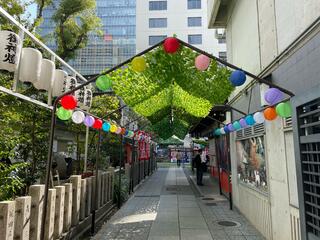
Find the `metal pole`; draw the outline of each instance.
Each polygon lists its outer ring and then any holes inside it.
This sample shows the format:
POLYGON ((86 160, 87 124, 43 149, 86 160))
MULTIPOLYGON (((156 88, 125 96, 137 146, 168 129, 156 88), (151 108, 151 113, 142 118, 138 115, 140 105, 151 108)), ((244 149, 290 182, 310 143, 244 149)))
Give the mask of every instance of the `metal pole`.
POLYGON ((99 169, 100 151, 101 135, 101 130, 99 130, 98 133, 98 137, 96 153, 95 173, 95 195, 94 208, 92 211, 92 220, 91 229, 91 233, 94 234, 95 230, 95 221, 96 211, 98 208, 98 187, 99 181, 98 177, 99 169))
POLYGON ((132 139, 132 151, 131 156, 132 154, 131 159, 131 167, 130 182, 130 191, 133 192, 134 188, 134 168, 135 164, 134 166, 135 160, 134 162, 135 150, 135 141, 136 140, 132 139))
POLYGON ((229 197, 229 205, 231 211, 233 208, 233 202, 231 188, 231 178, 230 180, 231 172, 231 164, 230 160, 231 162, 230 155, 230 140, 229 135, 226 136, 227 140, 228 156, 227 162, 228 166, 227 165, 228 175, 228 181, 229 197))
POLYGON ((85 152, 84 161, 84 165, 83 172, 86 172, 87 171, 87 167, 88 151, 89 135, 89 127, 86 127, 86 131, 85 142, 85 152))
POLYGON ((217 139, 217 138, 215 139, 216 143, 215 141, 216 149, 217 162, 218 172, 218 176, 219 188, 219 192, 221 196, 222 194, 221 180, 220 173, 220 153, 218 144, 217 139))
POLYGON ((122 147, 123 141, 123 136, 124 135, 120 134, 120 151, 119 158, 120 156, 119 163, 119 178, 118 180, 119 184, 118 191, 119 189, 118 194, 118 208, 122 207, 121 206, 121 169, 122 161, 122 157, 123 145, 122 147))

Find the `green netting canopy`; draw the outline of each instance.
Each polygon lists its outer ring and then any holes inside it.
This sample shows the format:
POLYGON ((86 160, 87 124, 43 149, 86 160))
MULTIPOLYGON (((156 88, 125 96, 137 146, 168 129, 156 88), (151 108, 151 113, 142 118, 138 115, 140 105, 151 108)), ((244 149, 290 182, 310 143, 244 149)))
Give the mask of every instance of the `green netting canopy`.
POLYGON ((172 55, 165 52, 162 45, 161 45, 143 55, 146 65, 145 71, 139 72, 135 71, 132 63, 124 67, 113 72, 109 75, 112 79, 114 92, 123 99, 125 103, 135 111, 149 120, 152 124, 153 131, 163 139, 167 139, 174 135, 180 138, 184 138, 191 126, 209 114, 211 108, 216 104, 223 104, 233 90, 233 87, 229 80, 230 72, 227 68, 219 64, 212 59, 207 70, 203 71, 198 70, 195 66, 195 58, 200 54, 181 44, 178 51, 172 55))

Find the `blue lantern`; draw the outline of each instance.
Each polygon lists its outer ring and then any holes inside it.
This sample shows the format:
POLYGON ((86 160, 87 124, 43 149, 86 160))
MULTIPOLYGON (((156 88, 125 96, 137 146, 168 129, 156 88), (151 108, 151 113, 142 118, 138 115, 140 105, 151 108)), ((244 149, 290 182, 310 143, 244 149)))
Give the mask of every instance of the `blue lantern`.
POLYGON ((228 127, 227 124, 224 128, 224 132, 227 133, 229 133, 230 132, 228 127))
POLYGON ((108 132, 109 132, 111 127, 110 123, 106 122, 104 122, 102 126, 103 131, 108 132))
POLYGON ((232 84, 232 85, 236 86, 240 86, 244 84, 246 80, 246 75, 243 71, 239 70, 236 70, 231 73, 230 78, 229 78, 232 84))
POLYGON ((245 117, 245 120, 248 125, 251 126, 255 124, 255 121, 252 115, 249 115, 245 117))
POLYGON ((233 124, 234 129, 237 130, 241 129, 241 125, 240 125, 239 121, 235 121, 233 124))

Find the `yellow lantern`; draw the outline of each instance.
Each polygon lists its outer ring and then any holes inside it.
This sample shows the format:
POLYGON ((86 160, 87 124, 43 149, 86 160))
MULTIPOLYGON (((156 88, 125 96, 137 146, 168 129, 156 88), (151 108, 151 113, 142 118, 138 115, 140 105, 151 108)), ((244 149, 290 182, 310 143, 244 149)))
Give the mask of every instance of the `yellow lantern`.
POLYGON ((132 69, 137 72, 142 72, 144 71, 146 67, 146 63, 145 59, 141 56, 137 56, 139 57, 135 57, 132 61, 131 63, 132 65, 132 69))
POLYGON ((115 133, 117 130, 118 129, 116 125, 112 124, 110 130, 110 132, 115 133))

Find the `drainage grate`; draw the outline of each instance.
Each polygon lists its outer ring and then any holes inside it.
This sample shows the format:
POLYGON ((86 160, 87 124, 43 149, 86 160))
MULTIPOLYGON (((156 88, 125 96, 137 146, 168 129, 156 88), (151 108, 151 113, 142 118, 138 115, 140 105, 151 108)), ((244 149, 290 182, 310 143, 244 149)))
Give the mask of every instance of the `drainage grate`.
POLYGON ((209 197, 205 197, 201 199, 205 201, 211 201, 216 199, 209 197))
POLYGON ((219 221, 218 224, 219 225, 226 227, 231 227, 240 226, 240 223, 239 223, 232 221, 219 221))
POLYGON ((154 198, 152 197, 157 198, 161 197, 159 196, 161 195, 136 195, 133 197, 139 197, 137 198, 142 197, 149 197, 154 198))
POLYGON ((206 203, 207 206, 217 206, 217 204, 215 203, 206 203))

